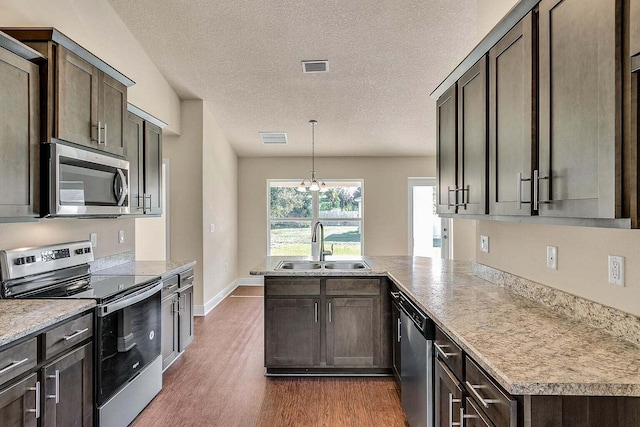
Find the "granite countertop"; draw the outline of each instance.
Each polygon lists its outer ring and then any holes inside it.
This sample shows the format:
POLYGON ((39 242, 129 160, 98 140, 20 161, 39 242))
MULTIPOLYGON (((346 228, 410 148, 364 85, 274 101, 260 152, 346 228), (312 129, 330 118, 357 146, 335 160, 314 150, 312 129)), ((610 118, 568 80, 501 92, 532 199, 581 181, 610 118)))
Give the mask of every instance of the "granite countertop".
POLYGON ((4 345, 41 330, 73 316, 95 307, 95 300, 87 299, 23 299, 12 299, 8 300, 0 300, 0 346, 4 345))
POLYGON ((417 257, 391 256, 387 257, 362 257, 371 267, 371 271, 274 271, 277 265, 284 257, 269 257, 250 274, 277 276, 315 276, 334 275, 387 276, 420 307, 506 390, 515 395, 581 395, 604 396, 640 396, 640 347, 588 324, 565 316, 541 304, 517 295, 473 275, 470 263, 417 257))
POLYGON ((127 275, 158 276, 163 279, 182 272, 194 267, 196 263, 195 261, 179 261, 169 260, 167 261, 135 261, 129 262, 112 267, 92 272, 92 274, 98 275, 112 275, 116 276, 127 275))

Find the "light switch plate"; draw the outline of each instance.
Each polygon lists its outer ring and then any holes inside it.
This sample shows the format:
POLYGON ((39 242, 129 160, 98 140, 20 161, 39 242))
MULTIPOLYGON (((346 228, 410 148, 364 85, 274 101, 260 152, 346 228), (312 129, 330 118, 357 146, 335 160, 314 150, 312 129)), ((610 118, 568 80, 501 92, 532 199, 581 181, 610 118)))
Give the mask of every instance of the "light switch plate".
POLYGON ((124 230, 119 230, 118 233, 118 242, 120 243, 124 243, 125 237, 124 230))
POLYGON ((210 226, 210 233, 214 233, 215 229, 215 224, 211 223, 210 226))
POLYGON ((97 247, 97 233, 91 233, 90 235, 90 239, 92 247, 97 247))
POLYGON ((547 268, 555 270, 559 269, 558 268, 558 264, 557 260, 558 252, 558 248, 555 246, 547 246, 547 268))
POLYGON ((622 256, 608 255, 608 282, 611 284, 624 287, 624 257, 622 256))
POLYGON ((489 236, 481 235, 480 238, 480 248, 481 252, 489 253, 489 236))

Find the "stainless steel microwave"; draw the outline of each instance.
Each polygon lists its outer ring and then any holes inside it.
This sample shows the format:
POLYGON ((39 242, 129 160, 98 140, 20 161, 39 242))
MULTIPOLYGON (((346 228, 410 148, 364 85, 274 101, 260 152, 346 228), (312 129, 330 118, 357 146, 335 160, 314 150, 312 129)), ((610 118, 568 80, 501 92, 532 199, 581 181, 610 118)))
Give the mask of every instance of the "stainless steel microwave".
POLYGON ((42 198, 43 216, 52 217, 116 217, 130 212, 129 195, 129 161, 103 153, 57 142, 47 144, 43 144, 41 161, 43 166, 42 175, 43 187, 41 193, 42 198))

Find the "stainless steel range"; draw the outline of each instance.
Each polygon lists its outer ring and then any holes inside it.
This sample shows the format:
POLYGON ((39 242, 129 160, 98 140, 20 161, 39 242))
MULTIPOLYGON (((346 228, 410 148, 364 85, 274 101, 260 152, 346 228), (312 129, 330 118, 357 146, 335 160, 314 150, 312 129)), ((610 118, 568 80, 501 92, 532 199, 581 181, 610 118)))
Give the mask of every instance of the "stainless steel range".
POLYGON ((88 298, 96 300, 95 351, 96 356, 95 379, 96 422, 101 426, 121 426, 129 424, 162 388, 161 334, 161 305, 160 300, 162 284, 159 278, 154 276, 107 276, 91 274, 89 263, 94 260, 90 241, 82 241, 48 246, 0 251, 1 291, 2 298, 88 298))

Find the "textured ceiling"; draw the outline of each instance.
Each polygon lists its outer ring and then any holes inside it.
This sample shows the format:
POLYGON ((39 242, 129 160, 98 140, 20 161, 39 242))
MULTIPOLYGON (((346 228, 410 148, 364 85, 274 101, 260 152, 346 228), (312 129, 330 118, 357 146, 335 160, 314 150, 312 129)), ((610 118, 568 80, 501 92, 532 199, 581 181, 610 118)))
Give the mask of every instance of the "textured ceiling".
POLYGON ((287 0, 109 0, 113 7, 182 99, 203 99, 239 156, 290 156, 309 155, 311 150, 311 130, 308 119, 316 119, 316 154, 322 156, 398 156, 431 155, 435 154, 435 103, 428 95, 464 57, 476 43, 476 0, 333 0, 329 1, 287 0), (282 146, 264 146, 259 139, 259 131, 286 131, 289 143, 282 146), (329 59, 329 74, 302 74, 301 60, 329 59))

